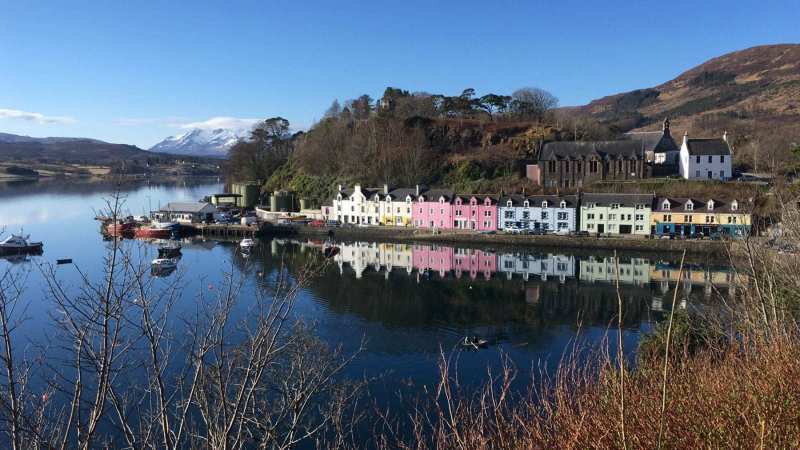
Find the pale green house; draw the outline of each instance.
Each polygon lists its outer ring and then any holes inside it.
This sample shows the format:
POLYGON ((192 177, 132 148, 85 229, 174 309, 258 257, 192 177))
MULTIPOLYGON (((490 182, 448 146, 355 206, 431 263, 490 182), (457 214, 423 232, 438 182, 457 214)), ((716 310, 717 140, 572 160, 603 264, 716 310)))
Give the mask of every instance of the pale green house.
POLYGON ((580 211, 580 230, 593 234, 620 235, 637 235, 646 236, 651 233, 650 226, 653 199, 653 195, 633 194, 602 194, 590 193, 582 195, 580 211))

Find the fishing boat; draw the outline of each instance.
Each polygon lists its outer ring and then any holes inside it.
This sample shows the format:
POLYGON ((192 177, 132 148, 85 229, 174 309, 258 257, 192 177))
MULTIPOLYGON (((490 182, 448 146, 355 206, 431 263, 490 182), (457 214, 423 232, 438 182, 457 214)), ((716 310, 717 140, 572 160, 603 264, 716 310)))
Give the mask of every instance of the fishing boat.
POLYGON ((252 249, 256 244, 255 240, 250 238, 243 238, 239 245, 243 251, 248 251, 252 249))
POLYGON ((159 258, 173 258, 181 256, 181 246, 178 244, 163 244, 158 247, 158 252, 159 258))
POLYGON ((169 228, 160 228, 152 226, 142 226, 134 229, 134 236, 138 238, 160 238, 164 239, 169 238, 172 234, 172 230, 169 228))
POLYGON ((12 234, 0 242, 0 255, 31 254, 37 254, 42 252, 43 248, 43 242, 29 242, 29 235, 18 235, 12 234))
POLYGON ((127 235, 133 232, 134 223, 129 221, 118 221, 114 223, 109 223, 104 227, 107 233, 112 236, 120 236, 127 235))
POLYGON ((160 269, 174 269, 177 267, 177 263, 174 259, 166 258, 157 258, 152 261, 152 267, 160 269))

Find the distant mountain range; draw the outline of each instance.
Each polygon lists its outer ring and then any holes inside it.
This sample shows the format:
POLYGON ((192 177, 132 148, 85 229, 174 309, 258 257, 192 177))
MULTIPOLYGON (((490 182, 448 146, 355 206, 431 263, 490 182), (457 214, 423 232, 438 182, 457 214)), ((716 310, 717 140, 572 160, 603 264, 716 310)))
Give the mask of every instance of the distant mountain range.
MULTIPOLYGON (((50 137, 39 138, 5 133, 0 133, 0 162, 46 160, 56 162, 79 164, 97 164, 102 165, 111 164, 122 161, 142 161, 155 158, 169 158, 194 159, 193 155, 185 154, 181 155, 167 154, 155 154, 132 145, 110 143, 95 139, 88 138, 50 137)), ((195 159, 201 160, 205 158, 199 157, 195 159)))
POLYGON ((200 129, 193 129, 185 133, 167 138, 150 148, 150 152, 167 153, 177 155, 200 156, 206 156, 222 158, 226 157, 229 149, 238 141, 249 136, 251 131, 244 129, 214 129, 210 130, 200 129))
POLYGON ((771 128, 794 128, 800 117, 800 44, 782 44, 758 46, 722 55, 686 71, 675 78, 657 86, 603 97, 583 106, 564 108, 614 126, 621 131, 636 129, 659 129, 664 118, 669 117, 673 124, 673 129, 688 130, 694 133, 705 132, 721 133, 721 129, 755 121, 771 128))

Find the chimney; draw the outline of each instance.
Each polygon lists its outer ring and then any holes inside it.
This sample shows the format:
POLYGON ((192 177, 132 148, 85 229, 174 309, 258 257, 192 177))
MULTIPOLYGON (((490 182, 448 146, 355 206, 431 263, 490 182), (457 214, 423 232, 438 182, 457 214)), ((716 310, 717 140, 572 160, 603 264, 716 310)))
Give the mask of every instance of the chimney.
POLYGON ((341 192, 342 190, 342 185, 340 184, 338 184, 338 191, 341 192))
POLYGON ((384 184, 383 187, 383 191, 384 195, 387 195, 389 191, 388 188, 388 184, 384 184))
POLYGON ((416 192, 416 196, 419 197, 420 193, 420 187, 418 184, 414 187, 416 187, 415 192, 416 192))
POLYGON ((664 119, 662 129, 665 135, 670 133, 670 121, 668 117, 664 119))
POLYGON ((727 131, 724 131, 723 134, 722 138, 727 144, 728 142, 728 135, 727 131))
POLYGON ((354 187, 354 191, 359 193, 361 192, 361 188, 360 184, 355 184, 354 187))
POLYGON ((688 137, 688 132, 687 130, 684 134, 683 139, 683 145, 687 145, 688 137))

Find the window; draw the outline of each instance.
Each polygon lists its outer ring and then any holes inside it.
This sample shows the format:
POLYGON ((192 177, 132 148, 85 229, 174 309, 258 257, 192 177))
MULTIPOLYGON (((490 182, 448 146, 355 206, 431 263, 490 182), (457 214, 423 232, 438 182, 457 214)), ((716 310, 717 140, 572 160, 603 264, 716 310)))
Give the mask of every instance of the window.
POLYGON ((713 200, 709 200, 707 204, 707 208, 709 211, 714 209, 714 202, 713 200))
POLYGON ((567 220, 568 218, 568 214, 565 212, 558 212, 557 217, 558 220, 567 220))
POLYGON ((526 220, 528 220, 530 217, 530 212, 528 211, 523 211, 522 218, 526 220))
POLYGON ((510 200, 508 201, 507 202, 507 207, 510 207, 508 208, 512 207, 512 201, 510 200))
POLYGON ((513 219, 515 216, 514 211, 508 211, 508 210, 504 212, 504 218, 509 219, 513 219))
POLYGON ((714 223, 714 216, 708 216, 708 214, 705 218, 705 222, 708 223, 714 223))
POLYGON ((548 218, 548 213, 546 211, 542 211, 541 214, 541 219, 543 220, 547 220, 548 218))
POLYGON ((710 155, 708 157, 708 162, 709 164, 713 162, 713 157, 714 156, 710 155))
POLYGON ((690 201, 688 201, 685 206, 685 209, 688 211, 692 211, 693 209, 693 203, 690 201))
POLYGON ((643 231, 644 229, 643 225, 636 225, 635 228, 636 231, 643 231))
POLYGON ((663 214, 663 221, 666 222, 671 222, 671 215, 669 215, 665 214, 664 216, 663 214))
POLYGON ((529 202, 530 201, 526 200, 523 202, 523 206, 527 208, 528 207, 530 206, 529 202))
POLYGON ((635 216, 635 220, 640 221, 644 220, 644 215, 642 214, 636 214, 635 216))
POLYGON ((735 200, 733 200, 731 204, 731 210, 733 211, 737 211, 738 209, 738 202, 735 200))
POLYGON ((588 230, 593 230, 594 228, 594 224, 590 223, 586 225, 588 230))
POLYGON ((596 173, 597 171, 597 161, 591 161, 590 164, 590 172, 592 173, 596 173))
POLYGON ((611 209, 618 209, 620 205, 621 204, 615 203, 611 203, 610 206, 611 209))
POLYGON ((587 214, 587 220, 594 220, 595 218, 595 214, 591 213, 589 214, 587 214))
POLYGON ((616 220, 616 214, 609 214, 608 217, 609 220, 616 220))
POLYGON ((670 204, 668 200, 665 200, 662 204, 662 209, 665 210, 670 210, 671 205, 670 204))
POLYGON ((696 170, 695 178, 701 178, 701 172, 700 170, 696 170))
POLYGON ((724 179, 725 178, 725 174, 724 170, 720 170, 719 173, 719 177, 720 179, 724 179))
POLYGON ((549 161, 548 164, 548 171, 551 172, 555 172, 556 170, 556 168, 555 161, 549 161))
POLYGON ((684 222, 687 223, 691 223, 691 215, 684 215, 684 222))
POLYGON ((698 154, 696 157, 696 163, 698 163, 699 165, 700 161, 700 157, 698 154))
POLYGON ((484 212, 484 216, 487 217, 491 217, 492 215, 492 211, 490 210, 485 210, 484 212))
POLYGON ((707 177, 708 179, 712 179, 713 178, 712 171, 708 170, 710 171, 707 171, 707 177))
POLYGON ((559 207, 563 209, 564 208, 566 208, 566 203, 565 201, 561 201, 559 207))
POLYGON ((720 155, 720 163, 724 163, 725 159, 725 156, 724 155, 720 155))

